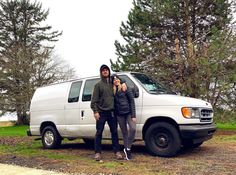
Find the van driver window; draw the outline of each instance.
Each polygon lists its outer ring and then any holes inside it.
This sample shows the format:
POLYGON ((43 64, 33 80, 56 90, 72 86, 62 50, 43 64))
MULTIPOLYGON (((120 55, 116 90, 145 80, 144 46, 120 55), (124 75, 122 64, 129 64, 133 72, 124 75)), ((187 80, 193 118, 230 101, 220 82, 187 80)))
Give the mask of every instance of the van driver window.
POLYGON ((68 103, 78 102, 79 98, 79 96, 81 88, 82 82, 80 81, 78 82, 76 82, 72 83, 70 90, 68 101, 68 103))
POLYGON ((120 78, 126 81, 127 86, 131 88, 135 88, 135 84, 134 83, 128 76, 124 75, 119 75, 120 78))
POLYGON ((91 97, 93 92, 94 86, 99 80, 99 78, 95 78, 97 79, 91 79, 86 81, 85 84, 83 92, 82 101, 91 101, 91 97))
POLYGON ((139 95, 135 95, 138 93, 135 93, 139 91, 138 88, 132 80, 126 75, 119 75, 120 78, 126 81, 126 85, 130 88, 131 88, 133 93, 134 93, 134 97, 137 98, 138 98, 139 95))

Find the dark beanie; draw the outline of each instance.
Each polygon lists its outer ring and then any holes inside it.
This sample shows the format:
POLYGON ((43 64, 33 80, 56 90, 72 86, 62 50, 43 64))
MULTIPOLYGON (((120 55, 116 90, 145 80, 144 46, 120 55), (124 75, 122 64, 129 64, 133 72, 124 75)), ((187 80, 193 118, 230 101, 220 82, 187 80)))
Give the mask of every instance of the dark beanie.
POLYGON ((110 71, 109 67, 107 65, 103 64, 100 68, 100 72, 104 69, 106 68, 107 69, 110 71))
POLYGON ((100 68, 100 75, 102 71, 102 70, 106 68, 107 70, 108 68, 109 74, 110 77, 110 69, 107 65, 103 64, 100 68))
POLYGON ((121 80, 119 76, 116 74, 112 74, 111 77, 111 81, 113 82, 115 78, 121 80))

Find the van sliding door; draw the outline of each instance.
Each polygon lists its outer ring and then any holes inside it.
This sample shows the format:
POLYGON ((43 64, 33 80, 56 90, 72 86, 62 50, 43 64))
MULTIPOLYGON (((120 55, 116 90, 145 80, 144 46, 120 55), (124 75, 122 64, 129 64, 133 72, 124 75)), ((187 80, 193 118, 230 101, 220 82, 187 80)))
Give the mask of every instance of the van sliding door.
POLYGON ((72 82, 71 85, 67 100, 65 104, 65 115, 66 129, 66 133, 68 137, 76 137, 79 135, 79 131, 80 113, 80 107, 79 102, 80 94, 82 83, 82 81, 78 81, 76 82, 72 82))
POLYGON ((97 78, 92 78, 94 79, 87 79, 84 84, 82 93, 82 97, 80 100, 80 126, 79 130, 80 132, 80 136, 85 137, 94 137, 96 130, 96 122, 92 111, 90 106, 92 94, 93 93, 94 85, 101 79, 97 78))

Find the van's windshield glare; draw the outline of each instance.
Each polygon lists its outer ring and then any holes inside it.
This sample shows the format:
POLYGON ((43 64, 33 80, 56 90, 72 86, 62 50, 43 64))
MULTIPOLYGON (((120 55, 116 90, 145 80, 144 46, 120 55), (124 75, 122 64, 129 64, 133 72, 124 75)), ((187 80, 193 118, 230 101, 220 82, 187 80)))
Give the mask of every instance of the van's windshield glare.
POLYGON ((152 94, 175 94, 175 93, 165 87, 160 83, 154 80, 150 77, 144 74, 140 73, 131 73, 146 90, 147 91, 152 94))

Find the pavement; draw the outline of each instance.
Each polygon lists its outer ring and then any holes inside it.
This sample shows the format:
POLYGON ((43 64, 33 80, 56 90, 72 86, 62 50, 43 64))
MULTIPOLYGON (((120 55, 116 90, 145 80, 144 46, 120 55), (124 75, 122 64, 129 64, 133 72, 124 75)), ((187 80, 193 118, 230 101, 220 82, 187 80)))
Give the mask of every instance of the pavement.
POLYGON ((43 170, 39 169, 24 167, 19 166, 15 165, 0 164, 0 175, 68 175, 70 174, 59 173, 59 172, 43 170))

